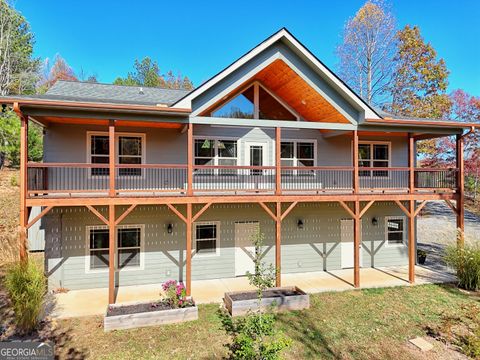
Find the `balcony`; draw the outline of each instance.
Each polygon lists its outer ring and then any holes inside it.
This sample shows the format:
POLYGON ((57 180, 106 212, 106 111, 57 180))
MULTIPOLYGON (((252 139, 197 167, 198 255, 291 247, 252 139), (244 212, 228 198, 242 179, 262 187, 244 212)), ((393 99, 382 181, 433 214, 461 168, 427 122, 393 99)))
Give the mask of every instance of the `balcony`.
MULTIPOLYGON (((192 176, 190 181, 188 175, 189 169, 188 165, 169 164, 115 165, 114 169, 115 175, 114 179, 110 179, 110 168, 108 164, 56 163, 29 163, 27 167, 27 198, 48 197, 102 197, 111 196, 126 197, 130 196, 143 197, 174 196, 237 195, 273 194, 290 195, 355 194, 354 182, 356 177, 354 167, 279 167, 280 174, 277 178, 277 168, 273 166, 192 166, 192 176)), ((412 193, 410 186, 410 169, 406 167, 374 168, 358 168, 358 193, 397 193, 401 194, 412 193)), ((457 187, 457 169, 438 169, 416 168, 413 175, 413 192, 420 193, 454 192, 457 187)))

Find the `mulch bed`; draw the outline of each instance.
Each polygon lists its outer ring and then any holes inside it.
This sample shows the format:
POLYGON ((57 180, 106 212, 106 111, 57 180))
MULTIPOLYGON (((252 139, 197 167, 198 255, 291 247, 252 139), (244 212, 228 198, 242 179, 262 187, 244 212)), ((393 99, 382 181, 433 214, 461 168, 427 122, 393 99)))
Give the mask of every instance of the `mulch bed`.
MULTIPOLYGON (((159 302, 142 303, 129 305, 110 307, 108 308, 106 316, 111 316, 126 315, 138 313, 151 312, 158 311, 169 310, 173 309, 169 304, 163 301, 157 301, 159 302)), ((194 305, 189 305, 186 307, 193 306, 194 305)))
MULTIPOLYGON (((262 292, 263 298, 267 298, 284 297, 298 295, 305 295, 301 292, 293 289, 274 289, 270 290, 266 290, 262 292)), ((229 295, 233 301, 250 300, 257 299, 257 291, 250 291, 246 292, 239 293, 229 295)))

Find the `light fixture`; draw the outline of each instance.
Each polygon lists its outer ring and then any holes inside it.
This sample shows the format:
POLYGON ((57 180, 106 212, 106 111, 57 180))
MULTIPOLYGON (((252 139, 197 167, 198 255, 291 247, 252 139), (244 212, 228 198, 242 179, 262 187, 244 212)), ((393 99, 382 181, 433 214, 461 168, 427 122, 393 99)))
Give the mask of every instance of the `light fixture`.
POLYGON ((298 219, 297 224, 297 228, 301 230, 304 228, 304 223, 302 219, 298 219))
POLYGON ((168 234, 172 234, 173 232, 173 227, 172 223, 169 223, 167 227, 167 230, 168 234))
POLYGON ((373 226, 377 226, 378 224, 378 219, 375 217, 373 217, 372 220, 372 224, 373 226))

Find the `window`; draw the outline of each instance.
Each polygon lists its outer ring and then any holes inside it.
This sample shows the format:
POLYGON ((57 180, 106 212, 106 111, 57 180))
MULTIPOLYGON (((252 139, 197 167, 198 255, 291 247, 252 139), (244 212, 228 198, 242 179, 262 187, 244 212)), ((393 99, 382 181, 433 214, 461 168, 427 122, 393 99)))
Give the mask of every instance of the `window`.
MULTIPOLYGON (((195 149, 194 158, 195 165, 204 165, 227 166, 237 166, 237 140, 214 139, 204 138, 202 139, 195 139, 195 149)), ((236 170, 221 169, 212 171, 212 169, 206 169, 201 171, 202 174, 215 174, 219 173, 223 175, 231 174, 236 170)))
MULTIPOLYGON (((123 134, 116 134, 117 152, 117 157, 116 162, 119 164, 142 164, 144 156, 144 144, 145 136, 142 134, 123 134)), ((89 146, 89 159, 92 164, 109 164, 109 136, 104 133, 87 133, 90 145, 89 146)), ((122 168, 118 169, 118 176, 142 176, 142 169, 138 168, 122 168)), ((109 176, 109 168, 91 168, 91 176, 109 176)))
POLYGON ((404 229, 405 219, 404 217, 386 217, 385 219, 386 223, 385 227, 386 235, 386 240, 388 245, 402 245, 404 241, 405 235, 404 229))
MULTIPOLYGON (((359 161, 359 167, 363 167, 372 168, 376 167, 385 168, 389 167, 390 161, 390 143, 376 143, 360 142, 358 147, 359 161)), ((359 172, 359 176, 368 177, 384 177, 388 176, 388 171, 373 171, 363 170, 359 172)))
POLYGON ((240 93, 221 105, 210 113, 211 116, 216 117, 252 119, 290 120, 299 120, 300 117, 286 104, 258 82, 255 82, 240 93))
POLYGON ((219 255, 219 222, 206 222, 204 223, 195 223, 195 244, 196 254, 201 255, 219 255))
POLYGON ((313 141, 305 142, 307 141, 290 141, 286 142, 281 142, 281 166, 307 167, 311 167, 315 166, 315 142, 313 141))
MULTIPOLYGON (((142 241, 142 226, 136 225, 124 225, 117 228, 116 233, 117 241, 116 258, 118 269, 137 268, 141 267, 142 241)), ((109 231, 107 227, 103 226, 95 226, 87 228, 88 245, 86 270, 106 270, 109 266, 109 231)))

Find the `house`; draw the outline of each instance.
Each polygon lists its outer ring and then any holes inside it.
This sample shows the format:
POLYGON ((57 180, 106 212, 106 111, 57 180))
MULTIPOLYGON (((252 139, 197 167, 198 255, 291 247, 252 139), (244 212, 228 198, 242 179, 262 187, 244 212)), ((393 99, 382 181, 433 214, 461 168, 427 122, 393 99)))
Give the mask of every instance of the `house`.
POLYGON ((283 274, 352 268, 355 288, 361 286, 360 268, 390 265, 409 265, 409 282, 415 282, 415 218, 428 200, 445 200, 457 215, 457 225, 462 233, 464 225, 463 158, 463 138, 471 126, 467 124, 438 120, 396 117, 377 110, 368 105, 293 36, 286 29, 282 29, 192 91, 59 81, 44 95, 1 98, 1 103, 13 107, 21 121, 21 257, 27 257, 27 229, 39 221, 45 233, 45 267, 51 288, 83 289, 109 287, 109 303, 115 302, 115 287, 156 283, 172 278, 183 281, 191 294, 191 280, 237 277, 253 270, 251 236, 259 231, 265 234, 264 259, 277 267, 277 285, 281 285, 283 274), (457 166, 453 169, 416 168, 416 141, 452 135, 457 137, 457 166), (45 127, 43 163, 30 163, 26 156, 28 121, 35 121, 45 127), (32 208, 40 208, 36 216, 29 216, 32 208))

